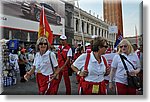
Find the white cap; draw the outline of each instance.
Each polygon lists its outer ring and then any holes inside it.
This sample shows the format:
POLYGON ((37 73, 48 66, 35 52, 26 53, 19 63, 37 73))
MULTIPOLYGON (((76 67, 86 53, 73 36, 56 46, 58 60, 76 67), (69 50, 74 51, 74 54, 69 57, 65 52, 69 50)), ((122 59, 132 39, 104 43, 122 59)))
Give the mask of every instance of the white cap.
POLYGON ((90 43, 86 43, 85 46, 90 46, 91 44, 90 43))
POLYGON ((68 38, 64 35, 62 35, 61 34, 60 39, 65 40, 68 38))

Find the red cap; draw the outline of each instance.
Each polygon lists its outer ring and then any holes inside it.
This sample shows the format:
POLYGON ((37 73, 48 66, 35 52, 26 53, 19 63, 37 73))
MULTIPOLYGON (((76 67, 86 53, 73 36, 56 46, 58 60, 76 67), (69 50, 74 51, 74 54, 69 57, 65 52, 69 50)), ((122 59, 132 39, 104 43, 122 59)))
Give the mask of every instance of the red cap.
POLYGON ((22 47, 21 52, 25 52, 26 50, 27 49, 23 48, 22 47))

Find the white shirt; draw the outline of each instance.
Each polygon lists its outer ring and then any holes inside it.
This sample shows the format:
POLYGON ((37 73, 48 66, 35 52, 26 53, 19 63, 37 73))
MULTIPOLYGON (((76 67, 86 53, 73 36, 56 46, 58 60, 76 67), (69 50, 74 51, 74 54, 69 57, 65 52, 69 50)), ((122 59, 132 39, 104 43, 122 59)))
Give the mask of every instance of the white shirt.
POLYGON ((14 54, 10 53, 9 56, 9 62, 13 64, 14 65, 14 69, 17 70, 19 70, 18 59, 19 59, 17 54, 14 54))
MULTIPOLYGON (((90 58, 88 66, 88 76, 85 77, 85 80, 91 82, 102 82, 104 79, 104 75, 106 71, 106 68, 102 58, 100 59, 102 60, 100 64, 98 62, 95 58, 93 54, 93 52, 90 53, 90 58)), ((74 66, 78 68, 78 70, 84 70, 84 67, 86 59, 87 53, 83 53, 85 54, 80 55, 75 61, 73 64, 74 66)))
POLYGON ((28 56, 28 60, 32 62, 34 59, 34 54, 29 53, 28 56))
POLYGON ((39 52, 37 53, 36 53, 34 61, 33 66, 35 66, 36 70, 35 69, 36 74, 38 72, 42 73, 42 74, 47 76, 53 73, 52 67, 50 62, 49 53, 51 55, 51 59, 52 61, 53 67, 57 67, 58 66, 58 62, 57 61, 56 56, 53 52, 49 51, 46 52, 46 53, 41 56, 39 52))
MULTIPOLYGON (((115 53, 107 53, 109 54, 105 54, 104 57, 105 57, 107 61, 109 66, 111 66, 111 64, 115 55, 117 54, 115 53)), ((105 75, 105 80, 109 80, 110 78, 110 76, 108 74, 106 77, 105 75)), ((114 80, 114 79, 113 78, 113 80, 114 80)))
MULTIPOLYGON (((112 68, 116 68, 117 70, 116 69, 115 82, 117 82, 122 83, 127 85, 127 76, 126 71, 123 64, 121 59, 118 53, 113 59, 111 66, 112 68)), ((123 53, 122 55, 124 55, 134 66, 134 68, 141 68, 140 62, 139 59, 135 53, 131 54, 130 53, 127 57, 127 55, 123 53)), ((125 60, 124 60, 127 66, 129 72, 133 71, 134 70, 131 64, 125 60)))

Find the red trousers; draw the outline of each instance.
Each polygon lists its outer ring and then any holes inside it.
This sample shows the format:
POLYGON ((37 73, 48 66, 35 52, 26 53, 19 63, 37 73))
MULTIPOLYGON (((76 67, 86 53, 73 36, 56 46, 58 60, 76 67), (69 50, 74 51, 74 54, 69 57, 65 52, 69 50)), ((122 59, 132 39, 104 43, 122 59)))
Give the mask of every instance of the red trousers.
POLYGON ((81 94, 86 95, 106 95, 106 86, 105 81, 103 81, 98 83, 94 82, 82 81, 79 85, 79 86, 81 89, 81 94), (98 85, 99 88, 98 89, 97 93, 93 93, 93 87, 96 86, 98 85))
POLYGON ((76 75, 76 79, 78 83, 80 82, 80 78, 82 78, 78 75, 76 75))
POLYGON ((128 87, 127 85, 120 83, 116 82, 116 87, 117 89, 116 90, 118 95, 136 95, 136 89, 134 88, 128 87))
POLYGON ((59 73, 59 77, 57 86, 55 86, 58 92, 59 85, 61 81, 63 75, 65 84, 66 90, 66 95, 71 95, 71 86, 70 79, 68 73, 68 71, 66 70, 64 70, 59 73))
POLYGON ((56 95, 57 93, 56 87, 53 87, 57 85, 58 81, 57 79, 52 80, 50 83, 47 83, 48 80, 49 82, 49 76, 42 75, 41 73, 37 73, 36 78, 36 79, 38 86, 39 94, 45 95, 43 94, 50 95, 56 95))

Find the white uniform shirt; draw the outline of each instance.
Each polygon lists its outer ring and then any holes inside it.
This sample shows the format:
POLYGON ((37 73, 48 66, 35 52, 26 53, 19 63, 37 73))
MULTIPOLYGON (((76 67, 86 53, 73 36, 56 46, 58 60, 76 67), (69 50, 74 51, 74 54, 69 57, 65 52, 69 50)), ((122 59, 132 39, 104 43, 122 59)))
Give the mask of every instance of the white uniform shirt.
MULTIPOLYGON (((127 74, 121 59, 118 53, 113 59, 111 66, 112 68, 116 68, 117 70, 116 69, 115 82, 117 82, 122 83, 127 85, 127 74)), ((139 59, 135 53, 131 54, 130 53, 127 57, 127 55, 123 53, 122 55, 124 55, 134 66, 134 68, 141 68, 140 62, 139 59)), ((125 60, 124 60, 127 66, 129 72, 130 72, 134 70, 131 64, 125 60)))
MULTIPOLYGON (((109 66, 111 66, 111 64, 115 55, 117 54, 115 53, 107 53, 109 54, 105 54, 104 56, 106 59, 109 66)), ((106 77, 105 75, 105 80, 109 80, 110 78, 110 76, 108 74, 106 77)), ((114 80, 114 79, 113 78, 113 80, 114 80)))
MULTIPOLYGON (((102 62, 99 64, 97 60, 95 58, 93 54, 93 52, 90 53, 90 58, 88 66, 88 76, 85 77, 85 80, 91 82, 100 82, 104 80, 104 75, 106 71, 106 68, 102 58, 101 57, 102 62)), ((78 70, 84 70, 85 60, 86 62, 87 53, 83 53, 85 54, 80 55, 75 61, 73 64, 74 66, 78 68, 78 70)))
POLYGON ((37 73, 38 72, 42 73, 42 74, 47 76, 53 73, 52 67, 50 62, 49 53, 51 55, 51 59, 53 66, 53 67, 57 67, 58 66, 58 62, 57 61, 56 56, 53 52, 49 51, 46 52, 46 53, 41 56, 39 52, 35 55, 35 57, 34 61, 33 66, 37 67, 36 68, 35 72, 37 73))

